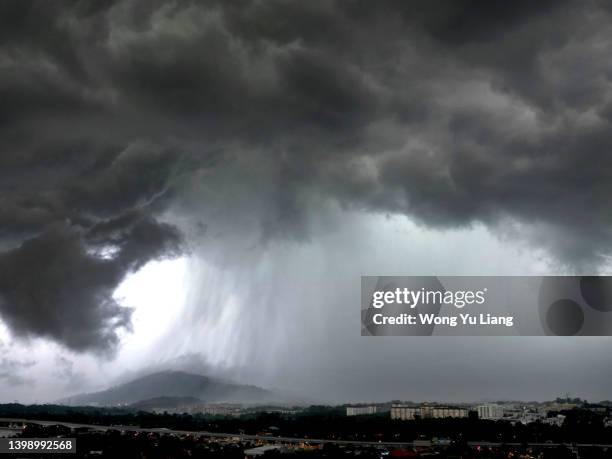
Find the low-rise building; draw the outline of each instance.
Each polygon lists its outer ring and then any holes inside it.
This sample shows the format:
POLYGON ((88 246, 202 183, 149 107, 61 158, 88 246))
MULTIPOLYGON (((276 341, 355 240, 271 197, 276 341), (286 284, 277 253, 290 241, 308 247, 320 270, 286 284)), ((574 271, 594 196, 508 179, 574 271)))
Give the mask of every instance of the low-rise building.
POLYGON ((558 426, 558 427, 562 426, 565 420, 566 416, 562 415, 559 414, 559 415, 551 417, 546 418, 541 421, 544 423, 550 425, 558 426))

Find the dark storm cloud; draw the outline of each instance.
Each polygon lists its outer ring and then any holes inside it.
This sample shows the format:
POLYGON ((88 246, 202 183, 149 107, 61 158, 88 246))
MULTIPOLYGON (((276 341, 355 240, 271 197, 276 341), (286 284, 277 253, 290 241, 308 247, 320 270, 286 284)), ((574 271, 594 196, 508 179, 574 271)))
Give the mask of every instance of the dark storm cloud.
POLYGON ((257 213, 251 224, 260 226, 263 237, 308 237, 308 219, 303 207, 324 196, 367 211, 406 213, 433 227, 456 227, 481 222, 505 232, 501 222, 515 222, 518 234, 574 266, 598 264, 609 252, 611 214, 606 203, 611 193, 610 67, 607 53, 612 37, 608 8, 601 2, 547 2, 460 1, 438 2, 367 1, 266 2, 244 1, 171 2, 134 0, 123 2, 63 1, 6 1, 0 7, 0 232, 6 252, 0 256, 2 317, 19 336, 47 336, 75 349, 111 349, 117 341, 116 328, 129 324, 129 313, 109 297, 125 274, 151 259, 177 252, 178 233, 157 220, 166 209, 193 210, 212 203, 193 195, 193 182, 214 183, 225 212, 257 213), (232 192, 247 175, 263 192, 237 198, 232 192), (246 165, 254 171, 226 172, 246 165))
POLYGON ((0 314, 15 335, 38 336, 53 339, 75 350, 113 350, 118 340, 116 330, 121 327, 130 328, 130 310, 117 304, 112 297, 113 292, 126 273, 135 271, 149 260, 178 253, 180 238, 173 227, 155 222, 151 217, 129 216, 98 224, 86 232, 67 225, 53 225, 42 234, 22 243, 19 248, 8 251, 0 256, 0 314))

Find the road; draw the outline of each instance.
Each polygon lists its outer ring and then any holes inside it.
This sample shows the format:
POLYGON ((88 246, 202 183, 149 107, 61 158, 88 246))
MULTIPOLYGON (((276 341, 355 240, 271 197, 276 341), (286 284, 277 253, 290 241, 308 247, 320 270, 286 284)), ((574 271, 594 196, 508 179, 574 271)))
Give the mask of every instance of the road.
MULTIPOLYGON (((107 426, 87 424, 72 423, 60 421, 51 421, 17 418, 0 418, 0 422, 37 424, 43 426, 60 425, 74 429, 79 428, 87 428, 98 431, 116 430, 130 432, 161 433, 180 435, 186 435, 215 438, 238 438, 245 440, 285 443, 335 444, 340 445, 403 447, 417 447, 429 446, 425 441, 406 442, 370 441, 304 438, 230 433, 223 433, 204 431, 191 431, 175 430, 164 428, 144 428, 135 426, 113 425, 107 426)), ((526 446, 541 447, 555 447, 559 446, 612 448, 612 444, 564 443, 550 443, 527 443, 526 446)), ((522 446, 526 443, 472 441, 467 444, 473 447, 499 447, 504 445, 511 446, 522 446)))

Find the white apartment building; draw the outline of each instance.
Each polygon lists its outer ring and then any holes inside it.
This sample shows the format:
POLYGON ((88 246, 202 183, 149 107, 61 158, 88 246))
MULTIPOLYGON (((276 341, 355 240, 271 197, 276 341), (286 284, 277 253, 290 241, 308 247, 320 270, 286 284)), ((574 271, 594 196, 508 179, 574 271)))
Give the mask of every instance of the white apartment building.
POLYGON ((495 404, 484 404, 477 407, 478 417, 481 419, 497 420, 503 418, 504 414, 504 409, 501 405, 495 404))
POLYGON ((428 407, 429 409, 427 413, 423 415, 423 417, 442 418, 464 418, 468 417, 468 410, 463 408, 453 407, 428 407))
POLYGON ((408 405, 394 404, 391 409, 391 418, 401 420, 411 420, 416 418, 414 417, 429 418, 466 418, 468 415, 468 410, 464 408, 444 406, 430 406, 426 405, 418 407, 408 405))
POLYGON ((410 420, 415 419, 415 416, 420 416, 420 408, 407 405, 393 404, 391 408, 391 419, 404 420, 410 420))
POLYGON ((374 405, 370 405, 368 406, 350 406, 346 408, 346 416, 369 415, 376 414, 378 408, 374 405))

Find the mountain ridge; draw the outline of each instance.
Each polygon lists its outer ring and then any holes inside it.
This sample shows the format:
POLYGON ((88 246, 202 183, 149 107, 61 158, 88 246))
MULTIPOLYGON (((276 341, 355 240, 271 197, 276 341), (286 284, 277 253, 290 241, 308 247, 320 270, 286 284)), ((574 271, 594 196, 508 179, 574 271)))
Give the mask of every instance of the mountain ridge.
POLYGON ((91 405, 106 406, 129 405, 151 399, 168 397, 181 398, 179 397, 199 399, 205 403, 218 403, 222 402, 235 403, 266 403, 278 401, 279 397, 271 391, 252 385, 245 385, 197 374, 174 370, 165 370, 146 375, 101 391, 96 392, 77 394, 63 399, 58 402, 69 405, 91 405))

